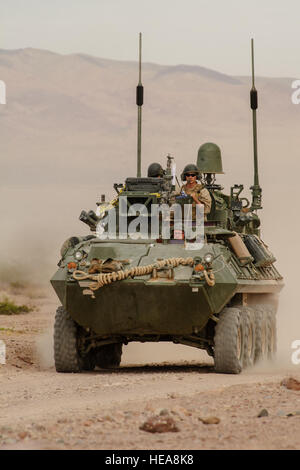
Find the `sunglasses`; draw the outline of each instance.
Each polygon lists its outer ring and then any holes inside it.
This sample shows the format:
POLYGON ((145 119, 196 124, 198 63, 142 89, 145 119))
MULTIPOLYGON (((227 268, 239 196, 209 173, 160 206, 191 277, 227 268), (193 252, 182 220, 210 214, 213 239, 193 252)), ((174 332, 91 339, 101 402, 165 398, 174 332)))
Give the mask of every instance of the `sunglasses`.
POLYGON ((193 173, 189 173, 185 175, 188 177, 193 177, 197 176, 197 175, 193 173))

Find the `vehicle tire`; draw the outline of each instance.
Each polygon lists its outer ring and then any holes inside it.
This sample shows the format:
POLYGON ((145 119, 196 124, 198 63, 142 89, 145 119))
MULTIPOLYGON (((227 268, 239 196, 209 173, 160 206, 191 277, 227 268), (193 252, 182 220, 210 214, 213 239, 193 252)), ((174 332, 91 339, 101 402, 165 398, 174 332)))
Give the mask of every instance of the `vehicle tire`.
POLYGON ((277 350, 277 334, 276 315, 276 311, 274 307, 270 305, 266 305, 266 313, 268 329, 268 349, 267 356, 268 354, 268 359, 272 360, 275 358, 277 350))
POLYGON ((255 318, 255 314, 254 310, 250 307, 246 307, 242 306, 241 309, 241 313, 244 319, 246 330, 245 334, 243 364, 243 368, 249 367, 253 366, 255 361, 256 341, 256 331, 255 318))
POLYGON ((98 367, 103 368, 110 368, 119 367, 121 362, 122 350, 122 343, 112 343, 114 344, 109 344, 102 346, 98 348, 95 353, 95 362, 98 367))
POLYGON ((247 326, 243 315, 239 308, 225 308, 220 315, 215 328, 214 345, 214 354, 215 368, 216 372, 224 373, 237 374, 241 372, 243 367, 247 326))
POLYGON ((257 305, 253 307, 255 314, 255 331, 256 335, 255 346, 255 363, 268 357, 268 342, 269 330, 268 325, 267 314, 266 310, 263 305, 257 305))
POLYGON ((91 355, 89 355, 83 359, 79 354, 77 346, 78 334, 78 326, 63 307, 59 307, 56 313, 54 327, 54 355, 55 367, 57 372, 79 372, 82 370, 93 370, 95 366, 95 363, 91 355))

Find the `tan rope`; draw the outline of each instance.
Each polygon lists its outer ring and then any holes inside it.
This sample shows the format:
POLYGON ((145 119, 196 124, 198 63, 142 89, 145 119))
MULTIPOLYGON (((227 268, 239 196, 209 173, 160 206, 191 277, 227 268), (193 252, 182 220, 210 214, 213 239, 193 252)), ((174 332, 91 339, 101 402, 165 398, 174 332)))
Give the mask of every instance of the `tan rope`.
POLYGON ((125 279, 129 277, 139 276, 148 274, 152 273, 153 269, 160 269, 164 267, 168 267, 172 268, 176 267, 180 265, 186 265, 193 266, 194 262, 193 258, 189 257, 190 258, 171 258, 159 260, 158 259, 156 263, 144 266, 138 266, 127 269, 109 273, 89 274, 83 271, 77 270, 73 272, 73 278, 79 281, 90 279, 94 282, 89 283, 89 288, 94 291, 104 286, 113 282, 125 279))
POLYGON ((213 273, 211 272, 208 273, 205 269, 204 271, 204 276, 206 281, 208 285, 208 286, 213 287, 215 284, 215 277, 213 273))

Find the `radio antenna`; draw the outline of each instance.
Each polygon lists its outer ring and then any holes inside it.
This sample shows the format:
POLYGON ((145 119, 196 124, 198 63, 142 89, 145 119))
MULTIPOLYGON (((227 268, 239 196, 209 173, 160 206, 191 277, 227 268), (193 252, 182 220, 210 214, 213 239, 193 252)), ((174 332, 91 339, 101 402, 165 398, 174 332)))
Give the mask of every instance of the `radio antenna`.
POLYGON ((138 116, 137 139, 137 177, 141 177, 141 134, 142 128, 141 130, 142 122, 142 116, 143 94, 143 88, 141 78, 142 45, 142 35, 143 34, 139 33, 139 80, 138 85, 136 91, 136 103, 138 107, 138 116))
POLYGON ((261 198, 262 190, 260 186, 259 187, 258 167, 257 139, 257 130, 256 111, 258 106, 258 102, 257 91, 255 87, 254 64, 254 41, 255 40, 251 39, 251 48, 252 70, 252 87, 250 91, 250 105, 252 110, 253 132, 253 141, 254 163, 254 185, 250 188, 252 191, 252 204, 251 208, 254 210, 262 208, 261 203, 261 198))

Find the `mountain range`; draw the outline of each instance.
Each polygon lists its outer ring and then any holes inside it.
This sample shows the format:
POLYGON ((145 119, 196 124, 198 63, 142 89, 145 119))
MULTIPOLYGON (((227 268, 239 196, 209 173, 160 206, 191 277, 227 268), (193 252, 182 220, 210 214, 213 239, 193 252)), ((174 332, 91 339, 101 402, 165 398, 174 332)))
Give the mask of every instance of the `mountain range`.
MULTIPOLYGON (((121 181, 127 176, 134 176, 136 172, 137 111, 135 96, 138 79, 138 63, 107 60, 83 54, 62 55, 44 50, 26 48, 17 50, 0 50, 0 79, 6 83, 8 104, 0 106, 0 147, 1 163, 0 184, 8 185, 15 184, 97 185, 109 191, 108 181, 116 180, 121 181)), ((166 162, 166 156, 169 152, 176 160, 179 174, 184 164, 196 161, 198 148, 203 142, 212 141, 221 147, 225 174, 236 179, 244 177, 250 185, 252 181, 252 119, 249 104, 249 93, 251 86, 251 77, 234 77, 199 66, 187 65, 167 66, 144 62, 142 66, 142 80, 144 87, 144 100, 142 120, 142 168, 145 175, 148 166, 152 161, 166 162)), ((256 84, 259 99, 258 120, 259 163, 263 174, 273 161, 280 158, 280 147, 293 146, 296 129, 298 129, 300 108, 292 104, 291 99, 293 78, 269 78, 256 76, 256 84)))

